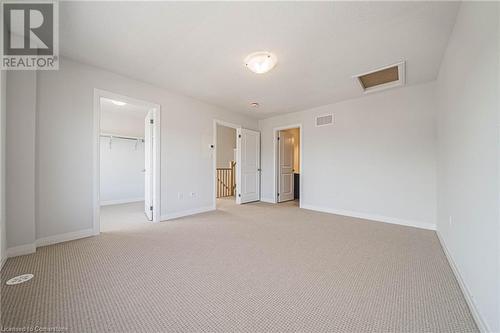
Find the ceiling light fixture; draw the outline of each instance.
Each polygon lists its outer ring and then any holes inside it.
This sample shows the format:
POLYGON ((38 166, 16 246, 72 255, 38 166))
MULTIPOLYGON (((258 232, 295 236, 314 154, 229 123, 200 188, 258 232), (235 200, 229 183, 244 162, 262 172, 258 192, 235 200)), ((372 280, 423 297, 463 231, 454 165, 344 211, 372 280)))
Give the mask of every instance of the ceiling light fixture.
POLYGON ((253 102, 252 104, 251 102, 251 107, 255 108, 259 107, 259 103, 255 102, 253 102))
POLYGON ((118 106, 122 106, 126 105, 126 103, 121 101, 111 100, 112 103, 118 106))
POLYGON ((261 51, 259 52, 255 52, 248 55, 245 59, 245 63, 246 67, 250 69, 253 73, 262 74, 267 72, 274 68, 277 62, 277 57, 273 53, 265 51, 261 51))

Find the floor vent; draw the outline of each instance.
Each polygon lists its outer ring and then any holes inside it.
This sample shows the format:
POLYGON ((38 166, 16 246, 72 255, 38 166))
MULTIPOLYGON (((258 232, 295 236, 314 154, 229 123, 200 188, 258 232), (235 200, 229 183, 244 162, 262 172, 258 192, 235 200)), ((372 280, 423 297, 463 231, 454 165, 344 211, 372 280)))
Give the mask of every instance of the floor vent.
POLYGON ((404 85, 405 81, 405 70, 404 62, 399 63, 387 66, 365 73, 354 76, 358 81, 361 87, 365 93, 383 90, 395 87, 404 85))
POLYGON ((333 124, 333 114, 329 114, 327 115, 316 116, 316 127, 325 126, 333 124))
POLYGON ((15 285, 23 283, 28 281, 32 279, 35 276, 32 274, 23 274, 10 279, 5 283, 8 285, 15 285))

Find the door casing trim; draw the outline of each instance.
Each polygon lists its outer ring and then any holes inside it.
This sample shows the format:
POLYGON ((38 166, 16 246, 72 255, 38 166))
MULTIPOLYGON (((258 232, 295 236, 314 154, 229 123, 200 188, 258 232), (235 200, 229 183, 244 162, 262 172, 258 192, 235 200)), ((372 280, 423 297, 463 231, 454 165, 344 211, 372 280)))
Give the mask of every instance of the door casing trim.
POLYGON ((273 155, 274 162, 273 163, 274 167, 273 174, 273 202, 278 203, 279 176, 279 144, 278 139, 279 131, 297 128, 299 129, 300 144, 299 149, 300 170, 299 171, 299 207, 302 207, 303 197, 303 189, 302 182, 304 170, 303 167, 303 128, 301 123, 297 123, 299 124, 294 124, 283 126, 273 128, 273 144, 274 148, 273 155))
POLYGON ((153 162, 153 218, 152 222, 156 223, 161 220, 161 106, 158 104, 96 88, 94 89, 93 116, 93 234, 97 236, 100 232, 100 118, 101 114, 100 99, 105 98, 113 99, 123 101, 127 103, 144 106, 154 110, 154 128, 155 134, 153 142, 154 147, 153 162))

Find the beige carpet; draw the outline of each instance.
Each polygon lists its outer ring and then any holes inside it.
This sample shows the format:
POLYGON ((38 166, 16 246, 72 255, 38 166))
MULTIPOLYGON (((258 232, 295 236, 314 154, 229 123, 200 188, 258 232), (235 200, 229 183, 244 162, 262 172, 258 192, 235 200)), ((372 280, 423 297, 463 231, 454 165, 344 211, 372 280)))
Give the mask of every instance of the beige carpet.
POLYGON ((142 228, 148 221, 144 211, 144 200, 139 202, 135 202, 124 204, 102 206, 100 209, 100 226, 101 232, 111 232, 119 230, 142 228))
POLYGON ((72 332, 425 332, 473 332, 477 329, 434 232, 302 210, 290 203, 275 205, 260 203, 235 207, 231 201, 223 201, 219 211, 157 224, 136 223, 141 227, 105 232, 96 237, 40 248, 32 255, 9 259, 2 271, 1 302, 1 323, 3 327, 60 327, 72 332), (5 286, 6 279, 27 272, 36 274, 32 281, 16 286, 5 286))

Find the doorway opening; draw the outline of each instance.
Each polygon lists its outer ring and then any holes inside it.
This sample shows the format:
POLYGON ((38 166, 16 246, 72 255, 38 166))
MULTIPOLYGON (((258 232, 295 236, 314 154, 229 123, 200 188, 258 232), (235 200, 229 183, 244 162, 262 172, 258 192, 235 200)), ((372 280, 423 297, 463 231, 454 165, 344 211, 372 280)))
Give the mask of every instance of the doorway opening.
POLYGON ((214 120, 214 126, 213 163, 214 199, 214 209, 225 205, 250 203, 260 200, 260 132, 253 130, 242 128, 241 126, 217 120, 214 120), (224 153, 219 153, 218 150, 224 150, 224 153), (219 169, 226 169, 225 171, 219 169))
POLYGON ((215 173, 215 200, 216 208, 236 204, 237 185, 236 182, 237 148, 237 130, 240 126, 219 121, 215 121, 214 126, 215 145, 214 149, 215 173))
POLYGON ((301 193, 302 149, 301 145, 302 133, 302 129, 301 125, 296 125, 279 128, 274 129, 275 141, 275 203, 291 202, 300 207, 301 193))
POLYGON ((160 161, 159 138, 160 132, 159 105, 100 90, 96 90, 94 100, 95 157, 94 178, 95 183, 94 194, 94 233, 113 231, 136 227, 149 222, 158 222, 160 214, 160 186, 159 179, 160 161))

